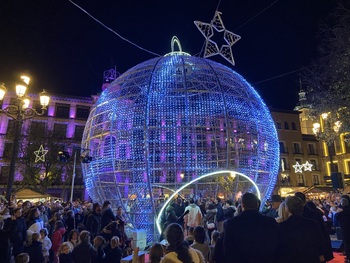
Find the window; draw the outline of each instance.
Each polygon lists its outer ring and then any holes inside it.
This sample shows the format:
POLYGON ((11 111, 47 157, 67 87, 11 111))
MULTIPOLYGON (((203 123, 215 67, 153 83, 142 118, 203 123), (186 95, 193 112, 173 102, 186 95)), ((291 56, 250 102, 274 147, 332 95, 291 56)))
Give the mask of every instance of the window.
POLYGON ((69 118, 70 105, 69 104, 65 104, 57 103, 56 106, 56 117, 59 118, 69 118))
POLYGON ((54 126, 53 133, 54 137, 58 139, 62 139, 66 138, 67 125, 65 124, 59 124, 55 123, 54 126))
POLYGON ((292 126, 292 130, 297 130, 295 122, 292 122, 291 125, 292 126))
POLYGON ((314 165, 312 166, 312 170, 319 170, 317 165, 317 161, 315 160, 310 160, 310 164, 314 165))
POLYGON ((30 125, 30 136, 33 137, 44 136, 44 135, 46 132, 46 124, 47 123, 43 122, 32 121, 30 125))
POLYGON ((313 184, 315 185, 319 185, 320 184, 319 180, 319 176, 317 175, 312 175, 313 184))
POLYGON ((308 144, 307 148, 308 146, 308 154, 311 155, 316 155, 316 149, 314 144, 308 144))
POLYGON ((86 106, 77 105, 76 114, 76 118, 79 119, 87 119, 89 115, 90 109, 90 107, 86 106))
POLYGON ((289 130, 289 123, 288 122, 284 122, 284 126, 285 130, 289 130))
POLYGON ((286 158, 281 158, 281 164, 280 168, 281 166, 281 171, 289 170, 288 162, 286 158))
POLYGON ((304 186, 304 178, 303 174, 297 174, 297 185, 300 186, 304 186))
POLYGON ((280 152, 281 153, 288 153, 287 148, 285 146, 284 142, 279 142, 280 152))
POLYGON ((282 129, 282 124, 279 122, 276 123, 276 128, 278 129, 282 129))
POLYGON ((302 154, 301 146, 300 143, 294 142, 293 145, 293 153, 296 154, 302 154))
POLYGON ((3 157, 5 158, 9 158, 11 155, 12 151, 12 147, 13 143, 11 142, 6 142, 4 148, 3 157))
POLYGON ((74 139, 77 141, 81 141, 82 139, 83 134, 84 130, 84 126, 75 125, 77 126, 75 126, 74 139))

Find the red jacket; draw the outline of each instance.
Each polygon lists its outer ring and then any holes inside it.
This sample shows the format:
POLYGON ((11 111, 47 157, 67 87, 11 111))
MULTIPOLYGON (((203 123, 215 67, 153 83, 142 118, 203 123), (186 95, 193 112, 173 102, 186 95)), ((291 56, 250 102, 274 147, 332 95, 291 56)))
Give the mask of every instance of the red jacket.
POLYGON ((60 247, 62 243, 62 240, 66 230, 64 227, 63 227, 56 230, 53 232, 51 240, 52 240, 52 250, 57 253, 58 252, 60 247))

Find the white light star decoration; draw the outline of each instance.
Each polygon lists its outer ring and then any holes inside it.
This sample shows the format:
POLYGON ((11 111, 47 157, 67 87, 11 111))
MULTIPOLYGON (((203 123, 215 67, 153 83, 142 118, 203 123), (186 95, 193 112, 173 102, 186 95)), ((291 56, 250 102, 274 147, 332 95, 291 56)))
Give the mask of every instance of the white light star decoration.
POLYGON ((302 169, 304 165, 302 165, 297 162, 295 163, 297 164, 293 165, 294 170, 295 168, 295 173, 302 173, 302 169))
POLYGON ((305 164, 303 164, 304 170, 305 171, 312 171, 313 164, 310 164, 307 160, 305 164))
POLYGON ((35 159, 35 163, 39 162, 40 161, 46 162, 45 161, 45 155, 47 154, 48 150, 45 150, 43 147, 43 145, 40 145, 39 150, 35 151, 34 152, 34 153, 36 157, 35 159))
POLYGON ((227 30, 223 24, 221 17, 221 12, 216 11, 213 19, 210 24, 198 21, 194 21, 195 24, 205 38, 206 40, 206 44, 204 54, 205 58, 216 55, 220 55, 233 65, 235 64, 232 51, 232 47, 241 37, 227 30), (224 32, 224 39, 226 44, 223 45, 219 48, 216 42, 211 39, 214 35, 214 31, 220 32, 224 32))

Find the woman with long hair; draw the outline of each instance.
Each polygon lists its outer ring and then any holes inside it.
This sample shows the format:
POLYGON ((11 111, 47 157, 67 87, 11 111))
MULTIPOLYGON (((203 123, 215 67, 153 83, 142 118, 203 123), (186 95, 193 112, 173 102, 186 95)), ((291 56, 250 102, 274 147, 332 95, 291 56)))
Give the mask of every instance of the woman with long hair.
POLYGON ((176 223, 172 223, 166 228, 165 235, 169 245, 167 249, 167 253, 160 262, 163 263, 199 263, 200 260, 196 251, 188 246, 187 242, 184 242, 184 233, 182 227, 176 223))

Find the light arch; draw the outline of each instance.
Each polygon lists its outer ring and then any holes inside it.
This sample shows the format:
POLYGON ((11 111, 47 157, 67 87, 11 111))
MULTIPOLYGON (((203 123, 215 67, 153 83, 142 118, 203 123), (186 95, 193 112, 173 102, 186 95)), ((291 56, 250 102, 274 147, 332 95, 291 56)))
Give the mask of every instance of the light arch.
POLYGON ((161 232, 161 227, 159 223, 162 215, 167 206, 174 197, 181 191, 187 187, 195 182, 205 178, 208 177, 212 176, 226 173, 227 174, 231 174, 231 176, 241 176, 249 181, 253 186, 256 190, 258 198, 261 199, 261 196, 260 191, 256 183, 250 178, 244 174, 242 173, 231 170, 219 170, 221 171, 217 171, 205 174, 197 178, 196 178, 182 186, 180 188, 173 192, 173 194, 169 197, 160 210, 156 219, 156 225, 159 235, 161 232))

